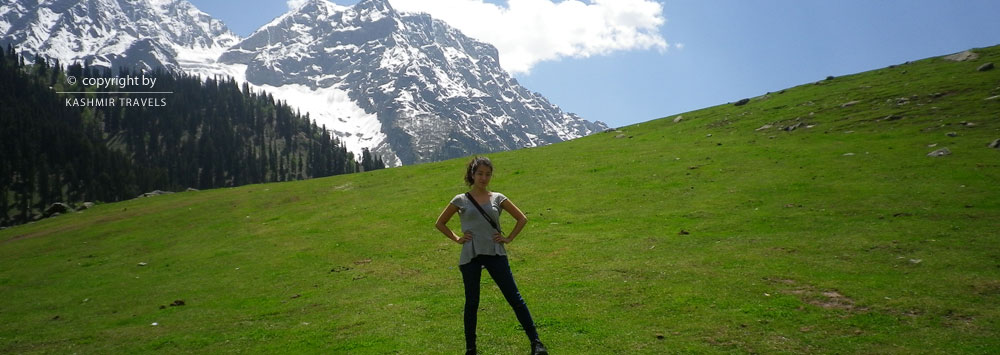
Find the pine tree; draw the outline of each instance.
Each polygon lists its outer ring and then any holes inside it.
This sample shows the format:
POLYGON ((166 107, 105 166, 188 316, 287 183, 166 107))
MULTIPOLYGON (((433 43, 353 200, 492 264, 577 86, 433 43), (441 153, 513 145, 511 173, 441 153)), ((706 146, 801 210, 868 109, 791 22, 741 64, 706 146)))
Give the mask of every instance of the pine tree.
POLYGON ((362 171, 372 171, 374 167, 372 158, 371 154, 367 148, 363 148, 362 155, 362 159, 361 163, 362 171))

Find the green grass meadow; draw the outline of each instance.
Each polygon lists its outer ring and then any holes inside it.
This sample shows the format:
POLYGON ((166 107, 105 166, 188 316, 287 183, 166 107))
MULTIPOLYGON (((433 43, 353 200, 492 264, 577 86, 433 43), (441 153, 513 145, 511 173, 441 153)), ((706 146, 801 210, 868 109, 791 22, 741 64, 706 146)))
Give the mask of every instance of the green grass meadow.
MULTIPOLYGON (((507 195, 530 218, 526 229, 508 248, 513 273, 547 346, 553 354, 756 353, 998 353, 1000 346, 1000 152, 986 145, 1000 137, 1000 99, 986 100, 1000 94, 1000 70, 976 71, 985 62, 1000 62, 1000 46, 974 50, 981 58, 963 62, 931 58, 864 73, 824 80, 753 98, 744 106, 725 104, 639 124, 554 145, 489 155, 496 168, 491 188, 507 195), (928 158, 928 152, 948 147, 952 155, 928 158)), ((434 220, 455 194, 464 192, 463 169, 468 157, 448 161, 303 181, 180 193, 98 205, 94 208, 0 231, 0 353, 277 353, 454 354, 464 351, 462 312, 464 297, 458 263, 460 247, 434 229, 434 220)), ((527 354, 530 344, 493 281, 484 272, 477 344, 482 354, 527 354)), ((505 213, 501 223, 509 229, 514 221, 505 213)), ((457 217, 448 225, 458 231, 457 217)))

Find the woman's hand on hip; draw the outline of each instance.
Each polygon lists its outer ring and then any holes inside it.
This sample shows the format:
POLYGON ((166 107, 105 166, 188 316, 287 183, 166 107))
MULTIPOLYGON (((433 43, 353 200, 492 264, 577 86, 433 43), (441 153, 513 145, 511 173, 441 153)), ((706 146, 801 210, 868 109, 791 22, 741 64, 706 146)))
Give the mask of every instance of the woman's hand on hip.
POLYGON ((497 243, 502 244, 506 244, 511 242, 511 239, 503 236, 501 233, 495 233, 493 236, 493 240, 497 243))
POLYGON ((472 239, 472 235, 469 231, 465 231, 462 237, 455 239, 455 242, 459 244, 463 244, 468 241, 472 239))

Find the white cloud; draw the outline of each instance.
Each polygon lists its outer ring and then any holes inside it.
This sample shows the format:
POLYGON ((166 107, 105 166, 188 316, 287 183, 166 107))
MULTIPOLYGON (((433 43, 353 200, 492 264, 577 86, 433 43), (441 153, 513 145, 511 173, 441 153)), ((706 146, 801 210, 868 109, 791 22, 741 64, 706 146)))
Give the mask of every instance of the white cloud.
POLYGON ((683 50, 685 46, 685 44, 683 43, 676 43, 675 42, 674 47, 679 50, 683 50))
POLYGON ((287 0, 287 5, 290 11, 298 8, 305 4, 308 0, 287 0))
POLYGON ((609 54, 616 51, 657 49, 663 52, 670 47, 659 31, 665 22, 662 5, 652 0, 591 0, 587 3, 579 0, 508 0, 506 8, 478 0, 391 0, 392 6, 398 10, 409 12, 425 12, 457 28, 467 35, 494 45, 499 49, 502 68, 512 73, 529 73, 532 67, 542 61, 558 60, 567 57, 586 57, 609 54))

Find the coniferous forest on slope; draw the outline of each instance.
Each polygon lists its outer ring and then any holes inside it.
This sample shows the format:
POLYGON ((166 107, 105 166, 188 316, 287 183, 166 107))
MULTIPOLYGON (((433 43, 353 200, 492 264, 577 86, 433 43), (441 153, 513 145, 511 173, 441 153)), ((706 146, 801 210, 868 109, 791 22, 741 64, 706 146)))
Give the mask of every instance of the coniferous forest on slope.
POLYGON ((340 140, 304 115, 266 93, 253 91, 245 84, 241 86, 231 78, 205 78, 163 71, 143 72, 120 69, 115 73, 106 68, 72 64, 64 68, 56 61, 50 63, 41 57, 28 64, 9 47, 0 52, 0 133, 0 226, 20 224, 43 217, 48 206, 59 201, 74 207, 85 201, 106 202, 126 200, 153 190, 181 191, 188 188, 204 189, 314 178, 384 168, 384 162, 365 149, 359 162, 340 140), (142 75, 156 79, 155 91, 172 94, 99 94, 94 91, 152 91, 147 87, 86 87, 78 80, 71 86, 66 78, 136 77, 142 75), (155 105, 98 107, 74 104, 81 101, 106 99, 151 99, 155 105), (62 95, 56 92, 83 92, 62 95))

